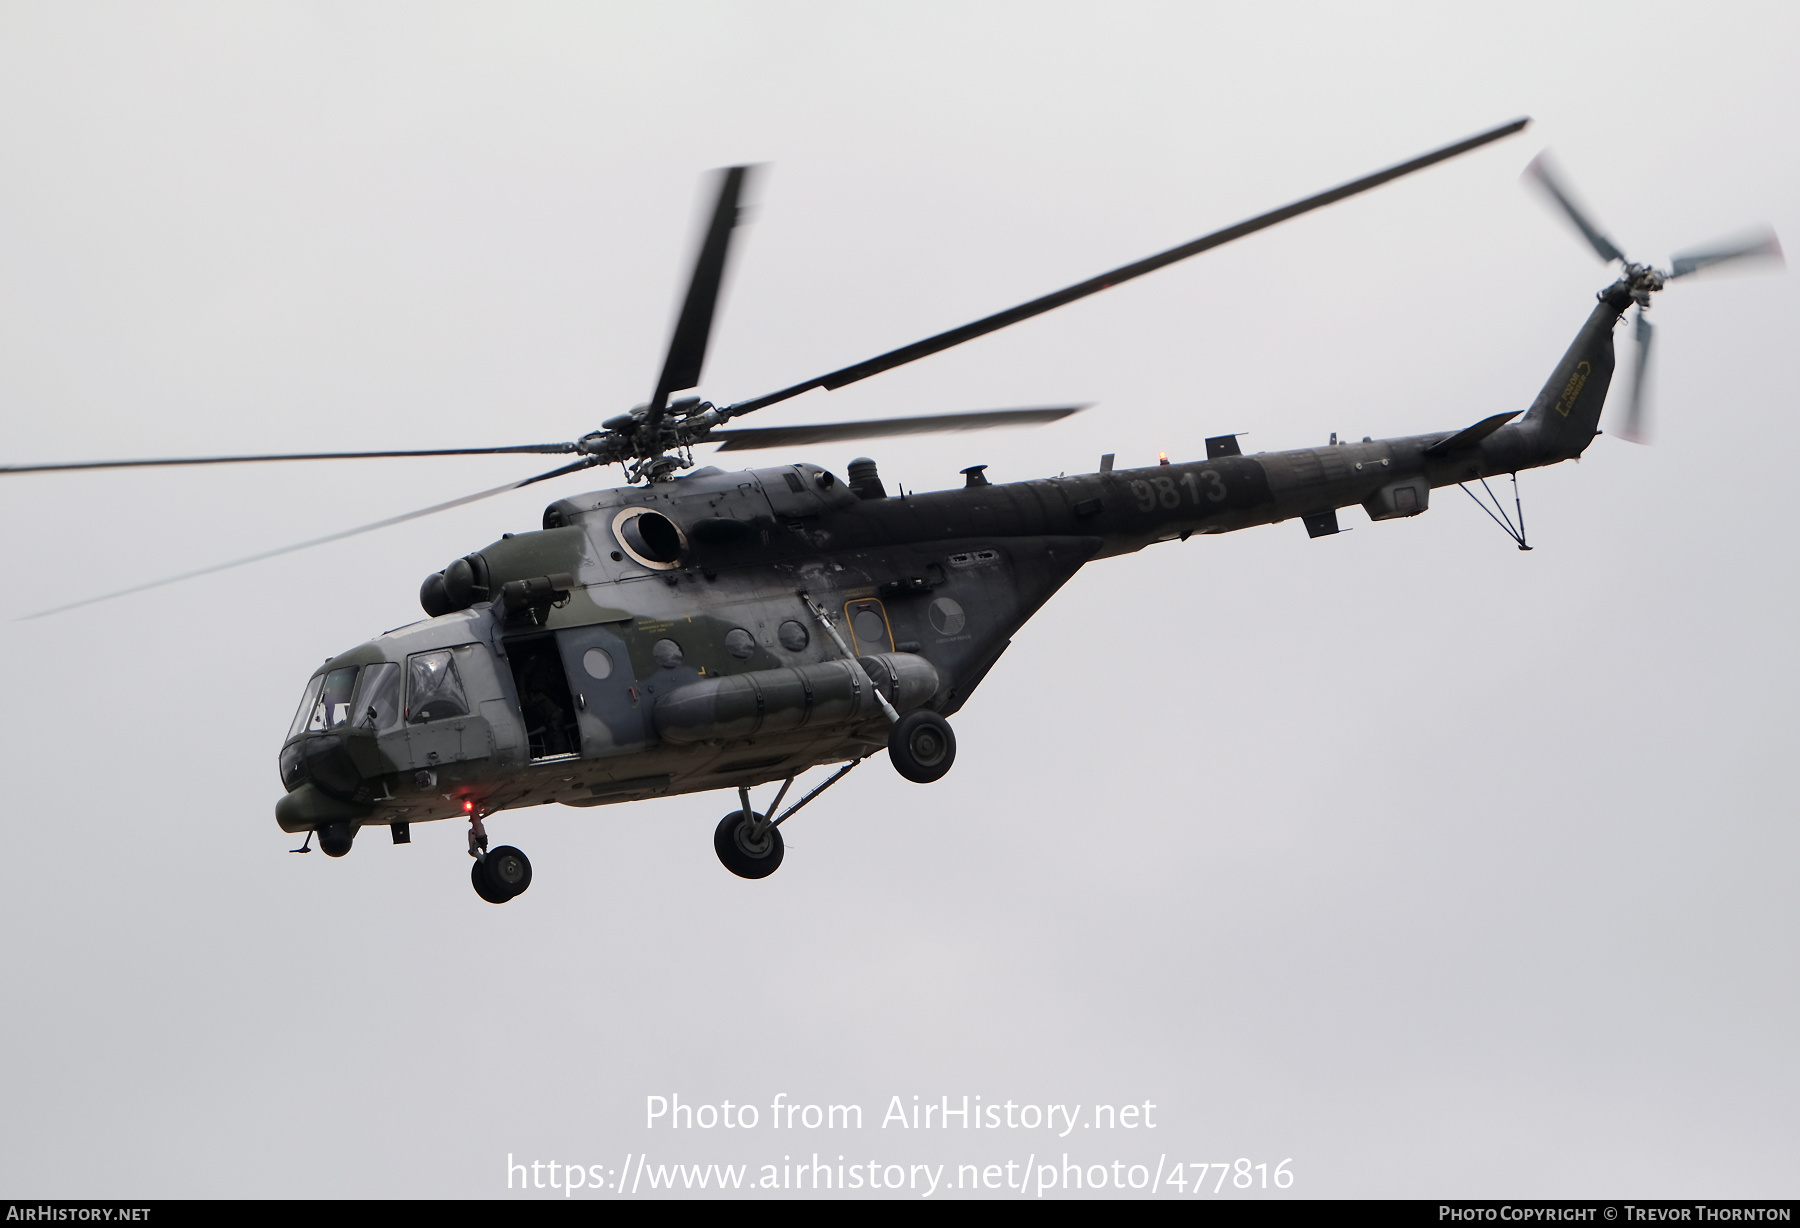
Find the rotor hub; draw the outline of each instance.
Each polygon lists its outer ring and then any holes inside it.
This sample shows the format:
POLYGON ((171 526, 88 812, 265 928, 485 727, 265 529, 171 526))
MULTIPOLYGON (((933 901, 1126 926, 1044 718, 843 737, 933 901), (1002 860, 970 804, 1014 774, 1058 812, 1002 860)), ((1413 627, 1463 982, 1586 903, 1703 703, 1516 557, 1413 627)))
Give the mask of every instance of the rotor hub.
POLYGON ((1634 304, 1642 310, 1650 306, 1652 295, 1664 289, 1670 274, 1648 265, 1626 262, 1619 279, 1597 294, 1597 298, 1610 304, 1621 313, 1634 304))

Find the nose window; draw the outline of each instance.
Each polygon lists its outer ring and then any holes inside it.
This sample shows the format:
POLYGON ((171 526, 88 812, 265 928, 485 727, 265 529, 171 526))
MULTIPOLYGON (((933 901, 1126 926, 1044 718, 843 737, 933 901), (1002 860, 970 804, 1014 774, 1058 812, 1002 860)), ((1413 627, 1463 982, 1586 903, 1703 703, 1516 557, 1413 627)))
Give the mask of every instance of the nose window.
POLYGON ((316 676, 309 681, 301 703, 290 727, 288 737, 289 741, 300 735, 308 726, 317 705, 324 680, 323 676, 316 676))
MULTIPOLYGON (((322 686, 308 716, 305 727, 308 732, 316 732, 335 728, 351 720, 351 697, 358 671, 354 666, 331 671, 324 676, 322 686)), ((313 695, 309 687, 308 696, 313 695)))

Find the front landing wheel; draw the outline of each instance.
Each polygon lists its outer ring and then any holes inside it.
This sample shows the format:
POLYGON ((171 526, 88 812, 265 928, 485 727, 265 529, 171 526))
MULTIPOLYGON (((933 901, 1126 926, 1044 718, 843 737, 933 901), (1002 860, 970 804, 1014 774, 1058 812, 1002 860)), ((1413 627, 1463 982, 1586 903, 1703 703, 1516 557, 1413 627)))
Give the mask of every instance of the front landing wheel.
POLYGON ((532 875, 530 863, 522 851, 513 846, 502 846, 487 853, 485 858, 477 860, 472 866, 471 880, 476 893, 486 902, 498 904, 504 903, 521 894, 529 887, 532 875))
POLYGON ((889 754, 895 769, 905 778, 916 783, 931 783, 943 777, 950 769, 954 761, 956 748, 954 735, 948 722, 939 714, 927 709, 918 709, 903 716, 891 729, 889 737, 889 754))
MULTIPOLYGON (((726 869, 745 879, 761 879, 771 874, 780 866, 784 853, 784 843, 779 829, 771 825, 765 826, 758 837, 742 810, 725 815, 715 830, 715 851, 726 869)), ((762 825, 763 816, 757 816, 757 825, 762 825)))

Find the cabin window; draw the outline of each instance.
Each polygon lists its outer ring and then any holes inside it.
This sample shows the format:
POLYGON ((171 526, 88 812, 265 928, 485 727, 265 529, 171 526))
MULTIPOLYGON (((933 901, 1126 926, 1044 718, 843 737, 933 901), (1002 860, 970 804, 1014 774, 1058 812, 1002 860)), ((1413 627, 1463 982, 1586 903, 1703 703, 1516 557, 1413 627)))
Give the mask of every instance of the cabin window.
POLYGON ((884 652, 891 650, 891 642, 885 617, 880 603, 874 599, 846 604, 847 618, 857 650, 861 652, 871 651, 884 652))
POLYGON ((405 712, 407 723, 414 724, 456 716, 466 716, 469 711, 465 692, 450 649, 410 655, 407 664, 407 682, 408 698, 405 712))
POLYGON ((397 663, 383 662, 366 667, 353 709, 357 713, 354 723, 357 728, 385 731, 394 727, 399 721, 401 712, 400 691, 400 667, 397 663))
POLYGON ((880 613, 875 609, 865 608, 856 612, 853 621, 853 628, 856 639, 862 644, 873 645, 880 645, 886 639, 886 628, 880 613))

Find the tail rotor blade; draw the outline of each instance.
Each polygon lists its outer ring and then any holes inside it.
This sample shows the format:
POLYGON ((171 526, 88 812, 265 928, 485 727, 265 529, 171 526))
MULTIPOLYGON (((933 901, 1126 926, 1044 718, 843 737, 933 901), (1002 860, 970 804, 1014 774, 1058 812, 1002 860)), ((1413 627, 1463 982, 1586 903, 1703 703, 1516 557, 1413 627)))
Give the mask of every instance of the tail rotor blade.
POLYGON ((1633 443, 1648 444, 1650 440, 1647 418, 1647 381, 1654 328, 1641 308, 1636 315, 1635 339, 1638 344, 1633 382, 1627 407, 1626 421, 1620 432, 1621 437, 1633 443))
POLYGON ((1746 260, 1772 261, 1777 267, 1785 267, 1784 255, 1775 232, 1770 228, 1765 227, 1748 235, 1678 254, 1673 257, 1669 278, 1677 278, 1705 269, 1746 260))
POLYGON ((1625 261, 1625 256, 1576 203, 1551 164, 1547 151, 1538 155, 1525 169, 1521 178, 1534 184, 1558 205, 1604 262, 1625 261))

